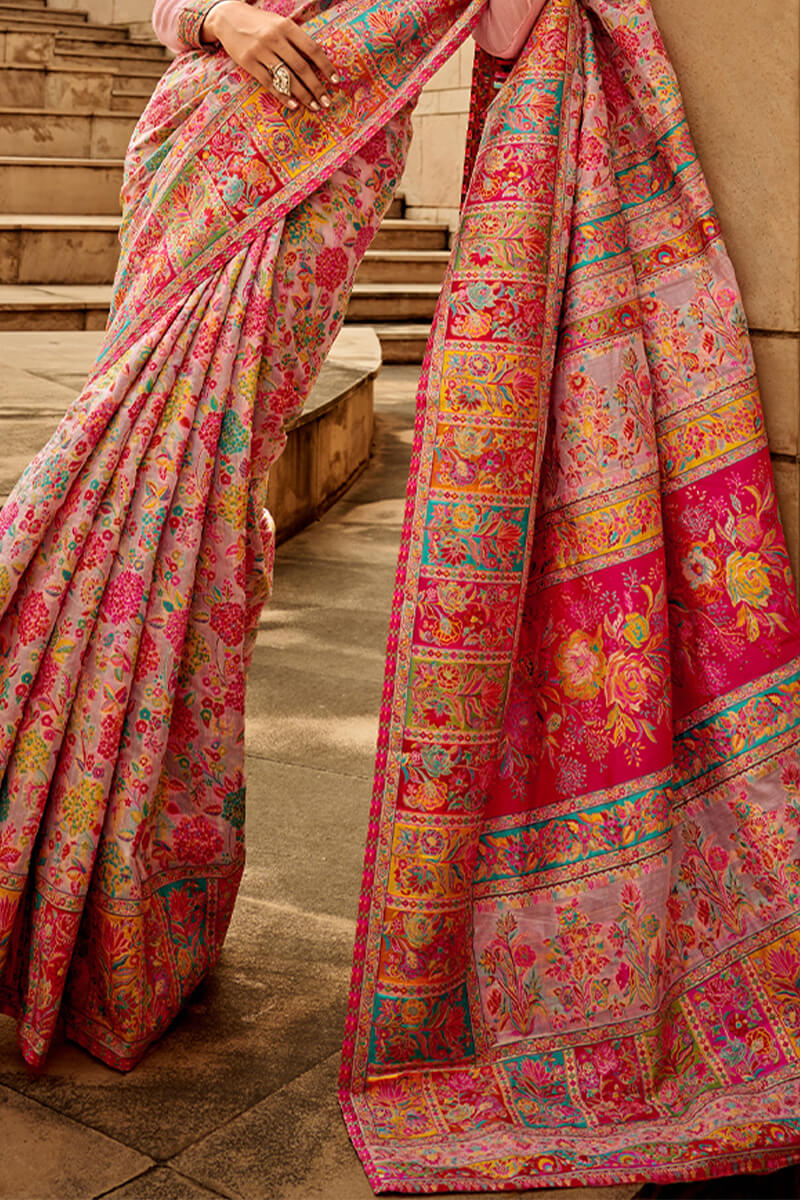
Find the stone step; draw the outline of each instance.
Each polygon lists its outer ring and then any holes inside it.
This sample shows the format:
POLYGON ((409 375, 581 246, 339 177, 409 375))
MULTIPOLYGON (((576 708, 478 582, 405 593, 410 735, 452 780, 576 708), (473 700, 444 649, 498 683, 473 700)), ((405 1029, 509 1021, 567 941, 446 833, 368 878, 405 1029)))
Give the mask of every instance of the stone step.
POLYGON ((446 250, 449 245, 449 229, 448 225, 430 222, 388 218, 382 224, 371 245, 372 250, 404 250, 424 251, 446 250))
POLYGON ((134 73, 127 71, 122 71, 112 77, 112 90, 113 94, 136 96, 149 96, 154 88, 156 80, 145 72, 134 73))
POLYGON ((40 37, 52 34, 69 42, 74 42, 78 45, 94 45, 98 44, 112 46, 123 44, 146 48, 169 57, 169 51, 154 39, 131 35, 128 27, 98 25, 89 23, 80 25, 60 23, 58 12, 49 9, 50 21, 41 20, 34 25, 26 19, 25 13, 14 12, 12 16, 0 15, 0 33, 12 33, 40 37))
POLYGON ((150 43, 133 43, 127 39, 101 41, 97 38, 84 39, 64 37, 59 30, 34 31, 18 29, 0 21, 0 67, 22 63, 39 64, 62 61, 65 65, 106 67, 115 71, 125 69, 135 72, 148 74, 162 72, 172 61, 166 49, 150 43))
MULTIPOLYGON (((301 414, 287 424, 287 450, 271 470, 267 503, 277 526, 280 541, 320 516, 346 489, 368 462, 372 435, 373 381, 380 366, 380 347, 372 328, 351 326, 339 333, 301 414)), ((0 432, 5 450, 0 461, 0 507, 4 502, 22 471, 49 439, 75 395, 79 393, 104 341, 102 332, 8 331, 0 333, 0 432)))
POLYGON ((111 291, 110 286, 52 286, 48 288, 28 286, 0 285, 0 330, 54 331, 77 330, 101 330, 105 328, 111 291))
POLYGON ((375 326, 381 346, 383 363, 395 364, 415 364, 423 361, 430 332, 430 323, 411 323, 403 325, 381 324, 375 326))
POLYGON ((135 52, 132 53, 126 48, 118 53, 112 53, 102 48, 96 50, 62 50, 56 42, 52 57, 42 57, 39 61, 58 63, 77 68, 94 67, 107 69, 119 72, 133 72, 139 77, 152 77, 154 83, 164 72, 169 64, 167 60, 143 57, 135 52))
POLYGON ((402 219, 405 211, 405 197, 401 194, 396 194, 385 214, 387 219, 402 219))
POLYGON ((76 53, 95 52, 114 53, 118 50, 128 55, 135 55, 138 60, 157 60, 166 66, 172 62, 173 57, 169 51, 159 43, 140 39, 116 36, 120 31, 109 29, 88 30, 88 37, 82 29, 79 36, 69 36, 59 35, 56 39, 56 50, 60 53, 72 52, 76 53))
POLYGON ((432 320, 441 287, 434 283, 356 283, 347 312, 347 321, 377 324, 381 323, 420 322, 432 320))
POLYGON ((130 114, 140 116, 147 104, 152 93, 153 88, 144 88, 136 92, 121 93, 111 89, 110 106, 112 112, 130 114))
POLYGON ((92 113, 77 113, 40 108, 24 109, 0 108, 0 156, 17 156, 47 158, 85 158, 122 159, 126 152, 137 118, 137 114, 98 110, 92 113))
POLYGON ((0 156, 0 212, 13 213, 48 214, 56 203, 61 212, 67 214, 83 214, 89 200, 96 214, 118 214, 120 210, 119 197, 122 179, 122 162, 114 159, 43 158, 0 156))
POLYGON ((119 251, 119 216, 26 215, 0 214, 0 284, 107 284, 113 280, 119 251))
MULTIPOLYGON (((38 330, 101 329, 105 327, 112 288, 107 285, 18 285, 0 284, 0 330, 38 330)), ((439 291, 436 284, 356 284, 348 307, 347 321, 363 324, 421 323, 432 319, 439 291)))
POLYGON ((88 13, 79 11, 56 10, 40 6, 24 6, 24 14, 20 13, 20 4, 13 5, 2 3, 0 7, 0 20, 16 20, 18 24, 22 19, 27 24, 34 26, 56 22, 60 25, 78 27, 88 24, 88 13))
POLYGON ((0 108, 42 108, 76 112, 92 112, 97 110, 120 109, 123 104, 116 101, 118 96, 124 97, 128 104, 133 101, 132 112, 145 105, 157 80, 151 75, 114 72, 111 68, 86 66, 78 67, 62 63, 34 64, 18 63, 0 70, 0 108))
MULTIPOLYGON (((0 213, 0 284, 101 284, 113 281, 119 250, 119 218, 116 214, 96 215, 0 213)), ((449 256, 447 251, 388 251, 369 249, 359 269, 357 282, 412 283, 441 283, 449 256)))
POLYGON ((366 254, 358 271, 358 281, 364 283, 432 283, 441 285, 450 256, 448 250, 384 250, 371 248, 366 254))

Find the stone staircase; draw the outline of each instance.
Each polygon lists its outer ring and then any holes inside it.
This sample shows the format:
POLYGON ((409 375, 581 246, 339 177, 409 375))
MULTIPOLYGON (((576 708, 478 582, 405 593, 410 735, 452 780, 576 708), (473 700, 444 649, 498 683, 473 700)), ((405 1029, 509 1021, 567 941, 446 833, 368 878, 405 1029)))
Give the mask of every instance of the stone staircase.
MULTIPOLYGON (((124 156, 131 131, 157 80, 170 61, 169 53, 152 40, 132 37, 126 29, 90 23, 86 13, 48 8, 45 0, 23 0, 15 5, 0 3, 0 330, 93 330, 104 329, 118 250, 119 200, 124 156)), ((376 326, 387 362, 420 362, 448 256, 449 232, 445 225, 405 220, 402 201, 398 198, 361 265, 348 312, 347 321, 376 326)))

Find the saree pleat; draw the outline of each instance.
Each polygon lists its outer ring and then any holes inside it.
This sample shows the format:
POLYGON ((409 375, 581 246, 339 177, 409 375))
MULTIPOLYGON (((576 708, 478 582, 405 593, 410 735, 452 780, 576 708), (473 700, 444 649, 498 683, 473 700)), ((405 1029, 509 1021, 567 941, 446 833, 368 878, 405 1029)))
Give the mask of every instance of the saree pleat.
POLYGON ((800 1159, 800 619, 784 541, 744 311, 663 44, 645 0, 549 0, 531 40, 489 109, 424 366, 389 645, 375 784, 340 1095, 351 1134, 376 1191, 408 1192, 498 1190, 702 1177, 771 1169, 800 1159))
POLYGON ((346 80, 325 120, 281 107, 225 55, 182 54, 162 78, 135 131, 126 161, 121 255, 106 338, 86 385, 49 442, 25 470, 0 514, 0 1007, 18 1017, 20 1045, 28 1062, 41 1065, 61 1014, 67 1034, 112 1066, 128 1070, 165 1028, 220 953, 244 863, 244 719, 246 676, 271 578, 275 528, 265 505, 269 469, 285 445, 287 424, 301 409, 344 317, 356 267, 377 229, 400 179, 410 134, 410 107, 427 78, 466 36, 482 5, 349 2, 308 8, 302 19, 330 48, 346 80))

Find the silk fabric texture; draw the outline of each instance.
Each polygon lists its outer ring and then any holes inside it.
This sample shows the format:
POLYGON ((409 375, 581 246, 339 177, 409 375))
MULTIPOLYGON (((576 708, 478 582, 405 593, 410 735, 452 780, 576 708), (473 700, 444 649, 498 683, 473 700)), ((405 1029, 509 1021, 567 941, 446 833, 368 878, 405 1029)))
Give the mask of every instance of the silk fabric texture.
POLYGON ((685 120, 679 90, 649 7, 641 0, 549 0, 528 44, 489 111, 423 370, 393 614, 341 1091, 349 1128, 376 1192, 479 1191, 679 1179, 772 1169, 800 1159, 800 754, 800 626, 740 293, 685 120))
POLYGON ((342 320, 354 272, 396 189, 408 145, 410 108, 424 83, 469 33, 481 4, 347 1, 302 16, 335 57, 345 80, 324 120, 303 110, 290 114, 224 54, 184 53, 166 71, 135 130, 126 160, 121 254, 109 324, 96 366, 49 442, 26 469, 0 514, 0 1003, 18 1018, 22 1054, 35 1066, 43 1062, 61 1011, 67 1034, 112 1066, 127 1070, 165 1028, 220 953, 244 863, 244 714, 246 673, 271 575, 274 529, 264 506, 269 466, 284 447, 286 422, 299 411, 342 320))

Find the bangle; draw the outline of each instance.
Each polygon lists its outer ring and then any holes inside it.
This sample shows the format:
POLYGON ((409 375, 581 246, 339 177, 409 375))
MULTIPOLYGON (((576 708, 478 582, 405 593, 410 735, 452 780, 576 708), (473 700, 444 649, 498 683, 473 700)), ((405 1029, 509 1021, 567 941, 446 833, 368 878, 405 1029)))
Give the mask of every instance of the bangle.
POLYGON ((224 0, 190 0, 189 4, 181 10, 178 21, 177 30, 178 38, 188 47, 201 50, 215 51, 221 48, 221 42, 211 42, 202 40, 201 33, 203 23, 209 11, 224 0))

